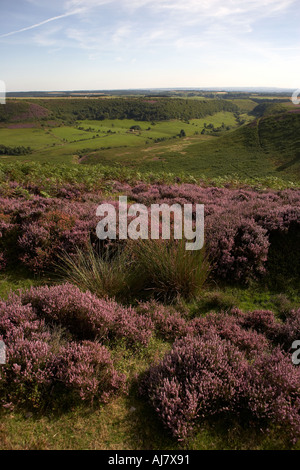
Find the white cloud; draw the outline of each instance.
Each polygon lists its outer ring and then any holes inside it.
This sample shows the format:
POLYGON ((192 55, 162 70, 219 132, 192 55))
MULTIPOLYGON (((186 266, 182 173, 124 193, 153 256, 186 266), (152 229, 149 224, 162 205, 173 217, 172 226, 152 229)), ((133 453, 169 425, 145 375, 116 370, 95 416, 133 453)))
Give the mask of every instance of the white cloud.
POLYGON ((140 9, 147 7, 155 11, 162 10, 168 10, 173 14, 177 12, 192 15, 196 13, 200 13, 206 17, 219 18, 242 15, 254 15, 255 17, 267 14, 268 15, 287 9, 291 5, 296 3, 296 0, 227 0, 224 6, 224 0, 133 0, 67 0, 64 4, 65 10, 72 10, 75 8, 79 8, 83 10, 88 10, 93 8, 100 7, 106 4, 115 4, 118 9, 140 9), (263 13, 266 8, 267 12, 263 13))
POLYGON ((128 24, 123 24, 116 29, 112 36, 112 40, 114 44, 119 44, 125 39, 129 37, 132 32, 132 26, 131 26, 128 24))
MULTIPOLYGON (((93 16, 97 17, 96 11, 91 11, 104 5, 111 4, 112 10, 119 11, 124 15, 124 25, 115 24, 115 32, 108 31, 108 35, 115 44, 120 44, 124 38, 135 41, 138 35, 140 46, 151 42, 155 43, 159 39, 162 43, 166 40, 174 39, 179 44, 185 42, 191 44, 195 36, 194 32, 190 32, 186 29, 199 26, 201 35, 213 37, 229 36, 251 33, 255 22, 263 18, 277 15, 286 10, 298 0, 228 0, 224 6, 224 0, 88 0, 67 0, 64 5, 67 12, 77 7, 86 19, 90 13, 90 21, 93 22, 93 16), (138 19, 134 23, 134 15, 129 16, 133 23, 129 26, 126 21, 128 15, 136 10, 138 16, 146 7, 147 11, 143 19, 147 28, 141 32, 138 19), (151 20, 147 21, 147 13, 151 14, 151 20)), ((81 31, 80 43, 83 47, 85 33, 81 31)), ((87 37, 89 45, 91 45, 90 34, 88 31, 87 37)), ((99 8, 99 16, 102 10, 99 8)))

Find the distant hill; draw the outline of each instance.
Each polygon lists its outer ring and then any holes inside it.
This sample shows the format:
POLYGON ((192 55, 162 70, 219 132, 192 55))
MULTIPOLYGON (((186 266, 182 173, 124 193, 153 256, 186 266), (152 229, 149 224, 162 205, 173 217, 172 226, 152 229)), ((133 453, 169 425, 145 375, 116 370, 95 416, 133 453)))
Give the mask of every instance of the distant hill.
POLYGON ((91 99, 77 99, 71 98, 55 99, 38 99, 22 101, 23 100, 8 100, 6 105, 0 107, 0 122, 26 121, 49 117, 66 121, 70 121, 89 119, 95 120, 114 119, 133 119, 141 121, 163 121, 173 119, 189 119, 206 117, 221 111, 235 112, 239 110, 238 106, 231 101, 227 100, 194 100, 163 98, 151 99, 144 97, 142 98, 121 98, 111 99, 105 98, 91 99))
POLYGON ((11 122, 24 122, 40 120, 41 118, 45 118, 51 113, 48 109, 42 106, 37 103, 24 101, 20 100, 7 100, 6 104, 0 106, 0 122, 8 123, 11 122))

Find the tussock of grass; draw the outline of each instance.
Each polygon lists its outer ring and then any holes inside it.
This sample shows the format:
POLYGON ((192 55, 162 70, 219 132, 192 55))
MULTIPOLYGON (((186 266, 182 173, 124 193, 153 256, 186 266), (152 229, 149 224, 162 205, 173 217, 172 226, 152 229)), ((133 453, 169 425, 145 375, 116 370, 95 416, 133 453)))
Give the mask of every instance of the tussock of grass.
POLYGON ((202 288, 209 274, 210 270, 209 264, 204 254, 203 250, 191 251, 187 251, 185 247, 185 240, 139 240, 135 243, 131 243, 131 251, 136 262, 136 269, 140 276, 140 280, 141 290, 151 292, 157 298, 168 301, 181 297, 187 299, 195 297, 202 288))
POLYGON ((102 253, 97 252, 89 243, 87 250, 76 249, 75 256, 72 256, 65 252, 60 256, 62 263, 58 267, 61 275, 69 282, 84 290, 88 290, 100 297, 107 297, 119 299, 124 298, 129 294, 131 276, 130 271, 131 263, 126 252, 119 249, 112 255, 108 248, 102 253))
POLYGON ((124 302, 128 302, 128 298, 142 298, 150 296, 166 301, 172 301, 178 298, 190 299, 197 296, 206 281, 210 271, 210 266, 202 250, 190 251, 185 250, 185 241, 151 240, 130 241, 123 249, 118 249, 112 254, 108 249, 103 253, 96 252, 91 245, 85 251, 77 248, 75 256, 64 253, 61 257, 62 264, 59 269, 64 279, 84 290, 88 290, 101 297, 112 297, 124 302))

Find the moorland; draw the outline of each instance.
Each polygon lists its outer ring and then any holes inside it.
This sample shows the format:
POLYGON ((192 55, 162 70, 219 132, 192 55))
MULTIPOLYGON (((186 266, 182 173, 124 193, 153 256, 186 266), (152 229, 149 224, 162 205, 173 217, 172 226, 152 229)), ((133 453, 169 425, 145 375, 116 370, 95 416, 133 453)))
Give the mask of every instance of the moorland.
POLYGON ((0 369, 0 448, 8 449, 299 449, 300 423, 300 368, 292 363, 292 342, 300 338, 299 284, 300 264, 300 188, 300 106, 294 105, 288 95, 271 93, 209 93, 176 91, 167 93, 111 94, 95 96, 9 96, 0 109, 0 334, 7 347, 7 364, 0 369), (117 203, 118 195, 127 195, 129 203, 205 204, 205 246, 200 252, 186 252, 177 241, 99 242, 96 236, 96 207, 103 202, 117 203))

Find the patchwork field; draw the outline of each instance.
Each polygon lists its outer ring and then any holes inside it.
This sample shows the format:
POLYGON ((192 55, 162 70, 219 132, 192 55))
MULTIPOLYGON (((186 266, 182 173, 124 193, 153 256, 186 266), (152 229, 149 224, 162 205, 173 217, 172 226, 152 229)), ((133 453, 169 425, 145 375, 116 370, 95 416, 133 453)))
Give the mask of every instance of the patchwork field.
MULTIPOLYGON (((9 128, 0 128, 0 145, 28 146, 32 148, 31 160, 38 161, 51 161, 65 163, 74 161, 81 153, 90 153, 94 151, 103 151, 108 149, 133 147, 141 148, 148 148, 160 139, 166 141, 177 138, 181 130, 185 130, 186 136, 191 137, 201 133, 205 123, 208 125, 212 124, 216 127, 227 126, 233 128, 237 126, 236 120, 232 113, 226 112, 221 112, 204 119, 193 119, 188 123, 177 120, 165 122, 158 122, 154 123, 124 119, 123 120, 79 121, 73 126, 61 124, 59 127, 54 125, 49 126, 37 124, 32 128, 9 128), (138 126, 140 130, 130 130, 134 126, 138 126)), ((201 135, 196 141, 207 139, 201 135)), ((8 161, 12 161, 9 156, 5 156, 8 161)))

